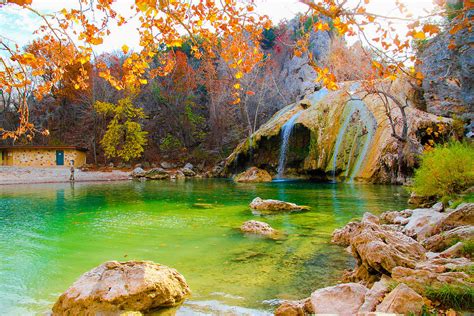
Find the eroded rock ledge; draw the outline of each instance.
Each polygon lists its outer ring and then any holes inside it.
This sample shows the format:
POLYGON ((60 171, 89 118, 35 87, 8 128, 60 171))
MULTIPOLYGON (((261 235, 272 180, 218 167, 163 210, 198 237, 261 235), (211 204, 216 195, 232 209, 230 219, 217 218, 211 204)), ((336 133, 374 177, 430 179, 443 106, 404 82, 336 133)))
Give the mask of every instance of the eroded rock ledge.
POLYGON ((471 246, 474 239, 474 203, 460 204, 456 209, 444 209, 442 205, 436 204, 432 208, 385 212, 379 217, 366 213, 360 222, 350 222, 345 227, 335 230, 332 237, 333 243, 346 247, 356 260, 356 267, 343 277, 343 284, 316 290, 309 298, 294 302, 285 302, 275 311, 275 315, 306 315, 314 313, 335 313, 341 315, 363 315, 374 312, 380 312, 419 315, 427 304, 433 309, 457 308, 469 311, 474 308, 474 298, 472 294, 473 267, 471 246), (457 306, 450 306, 450 301, 441 295, 441 291, 451 291, 448 296, 458 295, 463 297, 457 306))

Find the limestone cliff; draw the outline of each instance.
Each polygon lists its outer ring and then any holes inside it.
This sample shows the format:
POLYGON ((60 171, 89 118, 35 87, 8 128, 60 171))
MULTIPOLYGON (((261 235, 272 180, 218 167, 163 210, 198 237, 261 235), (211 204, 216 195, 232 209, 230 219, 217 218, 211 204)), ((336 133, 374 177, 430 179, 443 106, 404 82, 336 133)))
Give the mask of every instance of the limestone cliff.
MULTIPOLYGON (((425 132, 428 127, 436 128, 442 124, 441 130, 437 129, 440 134, 448 132, 449 120, 418 110, 408 102, 410 106, 406 108, 408 131, 408 140, 403 143, 392 136, 392 132, 384 104, 380 98, 374 95, 366 95, 361 82, 347 82, 341 84, 337 91, 329 91, 325 89, 306 95, 302 101, 287 106, 278 112, 248 139, 239 145, 226 161, 225 174, 231 175, 253 166, 265 169, 275 176, 283 154, 284 173, 286 177, 312 178, 322 180, 357 181, 384 183, 401 182, 400 178, 410 174, 415 164, 415 155, 421 153, 424 143, 428 141, 425 132), (294 123, 285 152, 281 151, 282 137, 282 128, 291 118, 294 123), (404 166, 402 175, 399 171, 400 163, 404 166)), ((401 80, 392 84, 388 81, 377 82, 377 86, 386 90, 390 88, 390 93, 404 102, 411 94, 409 85, 401 80)), ((401 129, 401 113, 390 103, 392 115, 396 124, 396 131, 401 129)))

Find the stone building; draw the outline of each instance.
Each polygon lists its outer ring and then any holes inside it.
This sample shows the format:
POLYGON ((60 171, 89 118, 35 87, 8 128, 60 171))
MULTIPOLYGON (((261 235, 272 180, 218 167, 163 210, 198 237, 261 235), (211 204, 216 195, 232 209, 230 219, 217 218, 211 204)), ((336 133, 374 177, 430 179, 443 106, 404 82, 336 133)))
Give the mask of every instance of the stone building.
POLYGON ((1 162, 1 166, 26 166, 41 167, 64 166, 69 166, 71 161, 73 161, 75 167, 82 167, 86 162, 86 149, 74 146, 0 146, 1 162))

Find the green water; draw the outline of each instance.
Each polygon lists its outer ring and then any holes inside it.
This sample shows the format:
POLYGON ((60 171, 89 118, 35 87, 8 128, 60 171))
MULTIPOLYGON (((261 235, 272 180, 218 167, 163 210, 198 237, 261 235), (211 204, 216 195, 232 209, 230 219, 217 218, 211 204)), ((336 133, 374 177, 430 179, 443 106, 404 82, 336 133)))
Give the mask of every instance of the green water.
POLYGON ((271 312, 279 299, 298 299, 306 297, 315 289, 335 283, 342 271, 354 263, 342 248, 329 244, 331 232, 366 211, 377 213, 390 209, 405 208, 406 195, 401 187, 295 182, 241 185, 225 180, 197 180, 182 182, 121 182, 117 183, 20 185, 0 187, 0 310, 2 315, 19 315, 42 314, 48 311, 58 296, 83 273, 107 260, 148 260, 174 267, 185 276, 193 292, 192 298, 179 310, 177 314, 215 313, 255 314, 271 312), (248 203, 257 196, 284 200, 311 206, 310 212, 257 217, 248 210, 248 203), (286 238, 278 241, 243 235, 237 229, 243 222, 250 219, 263 220, 286 233, 286 238), (211 203, 214 208, 206 209, 194 207, 193 203, 211 203))

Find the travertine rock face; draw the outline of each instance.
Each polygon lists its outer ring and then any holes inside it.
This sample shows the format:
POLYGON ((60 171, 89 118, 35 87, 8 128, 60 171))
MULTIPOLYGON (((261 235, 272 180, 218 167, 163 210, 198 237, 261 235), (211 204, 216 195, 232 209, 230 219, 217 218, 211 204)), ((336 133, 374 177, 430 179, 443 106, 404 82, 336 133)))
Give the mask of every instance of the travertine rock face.
POLYGON ((377 306, 376 311, 378 312, 393 313, 406 315, 411 314, 418 315, 422 312, 422 308, 424 304, 422 296, 417 293, 412 289, 405 284, 401 283, 385 297, 381 304, 377 306))
POLYGON ((242 232, 249 233, 251 233, 261 235, 268 237, 273 237, 277 235, 278 231, 272 228, 269 224, 262 222, 253 220, 249 220, 249 221, 244 222, 240 228, 242 232))
POLYGON ((356 314, 361 306, 364 302, 365 296, 368 290, 365 286, 357 283, 346 283, 317 290, 311 294, 311 303, 315 314, 335 314, 351 316, 356 314))
POLYGON ((113 315, 128 311, 146 312, 157 308, 177 306, 190 296, 190 290, 183 276, 174 269, 148 261, 131 261, 125 262, 109 261, 82 275, 66 292, 61 295, 53 307, 53 315, 93 315, 102 314, 113 315))
POLYGON ((253 167, 235 176, 234 181, 239 182, 253 183, 264 182, 271 182, 272 180, 272 176, 265 170, 254 167, 253 167))
MULTIPOLYGON (((285 155, 285 176, 303 178, 349 180, 384 183, 400 183, 404 177, 412 172, 416 160, 415 155, 422 152, 424 143, 420 137, 421 131, 440 123, 445 125, 447 133, 450 129, 451 120, 443 118, 440 122, 437 116, 422 111, 411 106, 406 109, 410 143, 410 149, 402 148, 392 134, 385 112, 383 102, 377 97, 368 97, 361 101, 365 94, 359 82, 340 83, 340 90, 330 91, 324 88, 318 91, 308 93, 303 100, 287 106, 279 111, 250 137, 241 143, 226 160, 224 174, 231 176, 253 166, 267 170, 271 175, 277 172, 282 141, 282 126, 294 117, 294 123, 285 155), (404 154, 402 159, 398 159, 399 148, 404 154), (398 175, 398 170, 405 174, 398 175)), ((394 94, 403 100, 410 94, 410 86, 401 80, 394 83, 392 87, 394 94)), ((388 88, 388 80, 375 83, 384 89, 388 88)), ((394 111, 396 121, 402 120, 397 111, 394 111)))
POLYGON ((257 196, 249 205, 252 210, 257 211, 263 213, 268 213, 289 212, 306 210, 310 209, 306 206, 301 206, 294 203, 270 199, 264 200, 257 196))

